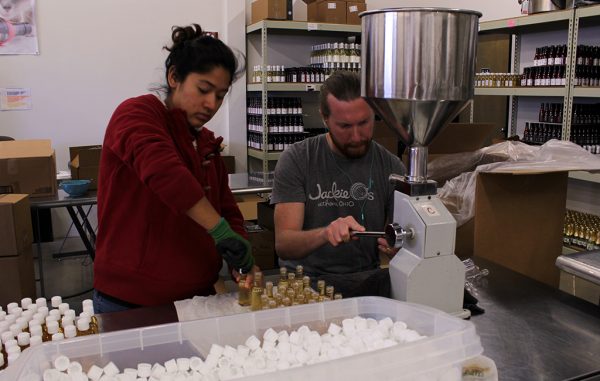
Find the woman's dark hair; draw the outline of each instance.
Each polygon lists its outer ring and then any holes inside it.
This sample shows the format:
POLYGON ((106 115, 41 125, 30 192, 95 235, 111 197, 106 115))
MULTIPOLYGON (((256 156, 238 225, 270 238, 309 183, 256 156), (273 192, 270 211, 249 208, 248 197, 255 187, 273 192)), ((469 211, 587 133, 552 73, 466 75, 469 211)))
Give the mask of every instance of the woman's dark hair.
POLYGON ((217 67, 222 67, 230 74, 231 80, 230 84, 237 79, 245 69, 244 58, 241 54, 241 64, 232 50, 224 43, 210 34, 203 31, 199 24, 194 24, 184 27, 173 26, 172 30, 172 45, 163 47, 170 52, 165 62, 167 93, 171 93, 168 84, 169 69, 173 67, 175 78, 179 81, 184 81, 188 74, 193 73, 206 73, 217 67))

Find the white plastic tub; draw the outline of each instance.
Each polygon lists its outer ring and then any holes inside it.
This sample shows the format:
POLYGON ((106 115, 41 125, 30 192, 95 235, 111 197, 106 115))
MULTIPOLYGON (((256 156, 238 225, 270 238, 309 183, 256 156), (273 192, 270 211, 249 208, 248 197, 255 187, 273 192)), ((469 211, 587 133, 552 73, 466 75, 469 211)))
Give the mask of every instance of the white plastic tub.
POLYGON ((331 321, 339 324, 342 319, 357 316, 379 320, 388 317, 395 321, 402 320, 412 329, 428 337, 423 340, 317 364, 244 378, 246 380, 345 380, 437 380, 459 380, 461 363, 482 353, 483 349, 473 324, 432 308, 379 297, 362 297, 200 320, 147 327, 72 339, 58 343, 46 343, 38 347, 26 350, 16 362, 0 374, 0 381, 41 381, 43 371, 52 367, 53 359, 62 354, 81 363, 85 372, 94 364, 103 367, 112 360, 120 369, 136 367, 138 363, 162 363, 173 358, 198 356, 204 359, 213 343, 236 346, 243 343, 251 334, 261 338, 264 331, 270 328, 277 330, 293 330, 305 325, 324 334, 331 321))

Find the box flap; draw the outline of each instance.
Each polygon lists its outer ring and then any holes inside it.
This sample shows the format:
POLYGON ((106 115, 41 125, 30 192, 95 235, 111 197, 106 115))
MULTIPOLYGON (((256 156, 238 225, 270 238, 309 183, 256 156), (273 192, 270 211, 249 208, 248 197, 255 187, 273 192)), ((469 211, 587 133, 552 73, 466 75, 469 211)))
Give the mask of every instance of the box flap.
POLYGON ((0 194, 0 204, 15 204, 28 197, 28 195, 26 194, 0 194))
POLYGON ((444 154, 475 151, 485 146, 489 139, 494 133, 496 126, 493 124, 479 124, 457 123, 451 123, 440 131, 428 146, 428 152, 431 154, 444 154))
POLYGON ((0 142, 0 159, 36 157, 49 157, 53 155, 54 151, 52 148, 50 140, 17 140, 13 141, 6 141, 0 142))
MULTIPOLYGON (((100 145, 89 145, 87 146, 77 146, 69 147, 70 161, 74 160, 76 156, 80 155, 80 156, 94 160, 97 158, 99 162, 102 146, 100 145)), ((84 162, 86 160, 81 160, 84 162)))

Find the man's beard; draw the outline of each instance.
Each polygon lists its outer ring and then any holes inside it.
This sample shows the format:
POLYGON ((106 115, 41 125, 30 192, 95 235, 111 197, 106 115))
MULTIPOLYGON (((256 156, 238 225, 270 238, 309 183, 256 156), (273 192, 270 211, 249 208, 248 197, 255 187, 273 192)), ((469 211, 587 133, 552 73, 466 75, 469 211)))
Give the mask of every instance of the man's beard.
POLYGON ((354 159, 363 157, 368 151, 368 149, 370 142, 370 138, 368 141, 350 145, 350 144, 343 145, 337 141, 331 132, 329 133, 331 140, 334 145, 342 154, 348 158, 354 159))

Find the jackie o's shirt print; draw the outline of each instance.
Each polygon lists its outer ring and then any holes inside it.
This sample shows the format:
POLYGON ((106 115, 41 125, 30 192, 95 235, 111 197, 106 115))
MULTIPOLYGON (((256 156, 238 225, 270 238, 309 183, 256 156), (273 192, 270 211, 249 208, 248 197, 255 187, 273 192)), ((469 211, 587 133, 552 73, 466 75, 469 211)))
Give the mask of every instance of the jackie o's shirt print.
POLYGON ((354 207, 357 202, 372 201, 376 198, 374 194, 363 182, 357 182, 353 183, 349 190, 342 187, 338 187, 337 182, 333 182, 330 189, 323 189, 320 183, 316 183, 316 189, 310 192, 308 196, 309 200, 318 202, 317 206, 322 207, 354 207))

